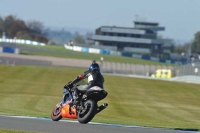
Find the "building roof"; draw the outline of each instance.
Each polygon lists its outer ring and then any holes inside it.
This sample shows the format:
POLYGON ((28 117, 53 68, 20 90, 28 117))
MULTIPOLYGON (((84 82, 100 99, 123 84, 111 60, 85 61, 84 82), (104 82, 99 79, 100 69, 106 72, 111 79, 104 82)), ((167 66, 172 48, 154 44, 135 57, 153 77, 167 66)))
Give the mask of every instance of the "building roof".
POLYGON ((143 34, 144 35, 145 34, 145 30, 138 29, 134 28, 129 28, 115 27, 103 26, 99 28, 101 31, 102 32, 116 33, 120 33, 135 34, 143 34))
POLYGON ((153 26, 158 26, 160 24, 155 22, 150 22, 138 21, 134 21, 134 24, 146 25, 153 26))

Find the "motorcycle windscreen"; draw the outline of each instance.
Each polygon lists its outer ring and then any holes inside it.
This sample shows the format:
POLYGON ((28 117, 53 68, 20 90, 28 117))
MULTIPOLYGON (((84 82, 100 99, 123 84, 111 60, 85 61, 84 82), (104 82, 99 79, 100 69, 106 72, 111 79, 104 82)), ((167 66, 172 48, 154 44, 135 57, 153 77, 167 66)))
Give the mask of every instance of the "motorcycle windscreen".
POLYGON ((70 104, 72 101, 72 96, 69 91, 70 90, 64 89, 62 101, 62 103, 65 107, 66 104, 70 104))

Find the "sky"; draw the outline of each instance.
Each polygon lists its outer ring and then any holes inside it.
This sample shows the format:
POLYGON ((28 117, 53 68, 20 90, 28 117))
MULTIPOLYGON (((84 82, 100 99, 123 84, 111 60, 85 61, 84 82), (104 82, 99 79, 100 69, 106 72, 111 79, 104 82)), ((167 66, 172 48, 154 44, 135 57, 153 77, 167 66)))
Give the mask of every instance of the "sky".
POLYGON ((180 43, 185 42, 191 42, 194 38, 194 34, 200 30, 200 0, 0 0, 0 16, 3 17, 12 14, 25 21, 30 21, 34 20, 39 21, 43 23, 45 27, 76 28, 90 31, 95 32, 95 28, 96 29, 102 26, 112 26, 133 27, 134 25, 133 21, 136 21, 136 16, 140 16, 137 18, 142 21, 158 22, 160 26, 164 26, 166 31, 160 31, 159 34, 166 38, 171 38, 180 43))

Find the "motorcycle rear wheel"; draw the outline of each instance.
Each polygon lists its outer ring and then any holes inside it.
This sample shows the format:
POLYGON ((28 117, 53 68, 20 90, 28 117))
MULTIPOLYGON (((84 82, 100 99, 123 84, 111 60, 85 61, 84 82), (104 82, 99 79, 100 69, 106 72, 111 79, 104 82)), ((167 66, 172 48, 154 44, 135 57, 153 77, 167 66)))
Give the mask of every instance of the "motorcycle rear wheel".
POLYGON ((58 120, 62 119, 62 117, 61 112, 62 108, 60 104, 61 103, 58 103, 53 110, 51 114, 51 117, 53 121, 60 121, 58 120))
POLYGON ((92 100, 89 100, 85 102, 84 105, 85 106, 84 109, 83 109, 77 113, 77 116, 79 123, 86 124, 92 120, 95 115, 97 111, 97 102, 92 100))

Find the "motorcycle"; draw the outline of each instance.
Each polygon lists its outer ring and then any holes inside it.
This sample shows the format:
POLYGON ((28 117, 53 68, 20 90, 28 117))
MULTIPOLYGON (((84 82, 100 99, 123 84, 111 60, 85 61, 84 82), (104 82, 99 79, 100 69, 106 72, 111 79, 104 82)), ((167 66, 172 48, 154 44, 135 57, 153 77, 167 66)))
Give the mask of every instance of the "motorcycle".
POLYGON ((78 102, 78 105, 77 103, 75 104, 73 97, 73 92, 76 86, 77 87, 78 86, 87 83, 83 80, 81 80, 74 86, 70 86, 66 85, 67 87, 67 89, 64 88, 63 96, 62 101, 57 104, 53 110, 51 114, 51 117, 53 121, 58 121, 63 118, 77 119, 79 123, 86 124, 92 120, 96 114, 100 112, 105 109, 108 105, 109 104, 105 103, 100 106, 98 106, 98 101, 99 101, 105 98, 107 95, 108 94, 104 89, 97 86, 92 87, 85 92, 83 93, 79 93, 80 99, 78 102))

